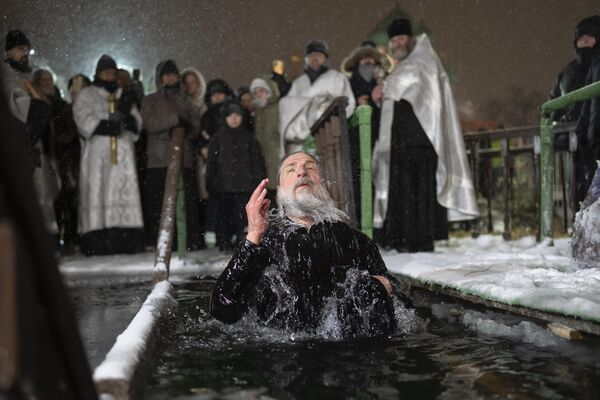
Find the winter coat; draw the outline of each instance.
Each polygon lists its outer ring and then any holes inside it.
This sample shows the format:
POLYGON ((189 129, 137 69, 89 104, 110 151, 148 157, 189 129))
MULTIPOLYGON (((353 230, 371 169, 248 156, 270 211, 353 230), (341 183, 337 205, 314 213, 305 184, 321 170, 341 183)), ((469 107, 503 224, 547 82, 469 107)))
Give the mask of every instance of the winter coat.
MULTIPOLYGON (((577 130, 579 140, 578 144, 578 148, 584 152, 586 161, 586 174, 588 177, 588 187, 596 170, 596 160, 600 160, 600 96, 596 96, 586 101, 585 101, 582 107, 582 113, 578 123, 577 130)), ((600 81, 600 53, 597 53, 590 65, 585 84, 588 85, 600 81)))
POLYGON ((291 87, 291 83, 286 79, 285 75, 282 75, 275 72, 272 72, 271 79, 273 81, 277 84, 281 98, 286 96, 289 91, 291 87))
POLYGON ((23 81, 31 79, 31 74, 17 71, 4 61, 0 66, 2 73, 4 92, 7 101, 12 114, 21 122, 25 124, 26 130, 26 139, 30 148, 34 147, 42 137, 47 130, 48 125, 52 117, 50 104, 42 100, 32 98, 29 93, 23 86, 23 81))
POLYGON ((11 112, 16 118, 22 122, 26 122, 31 102, 31 97, 22 85, 22 81, 27 80, 31 80, 31 74, 17 71, 12 68, 8 63, 2 61, 1 65, 3 81, 4 94, 7 99, 11 112))
MULTIPOLYGON (((117 164, 111 163, 111 137, 95 133, 101 121, 109 119, 109 92, 102 87, 93 85, 83 89, 76 98, 73 107, 73 116, 80 135, 83 139, 81 152, 79 230, 81 234, 109 228, 143 228, 142 212, 135 157, 135 142, 138 138, 138 134, 123 127, 117 139, 117 164)), ((129 113, 134 119, 139 130, 142 125, 142 118, 136 106, 132 105, 129 113)), ((116 98, 120 97, 120 91, 116 91, 116 98)))
POLYGON ((210 141, 206 175, 208 189, 211 194, 226 193, 251 193, 264 177, 264 166, 258 143, 252 133, 241 128, 233 129, 226 127, 212 137, 210 141))
POLYGON ((272 94, 269 98, 265 107, 257 107, 255 114, 255 128, 256 138, 260 146, 264 159, 267 178, 269 178, 269 182, 268 189, 275 190, 277 186, 277 180, 279 165, 281 158, 280 150, 281 138, 278 127, 279 115, 278 103, 279 97, 279 92, 277 84, 266 76, 261 78, 265 80, 269 86, 272 94))
MULTIPOLYGON (((550 99, 554 99, 580 88, 584 86, 587 73, 588 67, 577 60, 573 60, 564 68, 558 76, 555 85, 550 93, 550 99)), ((581 112, 582 102, 577 102, 564 109, 553 111, 552 118, 553 121, 568 122, 574 122, 578 120, 581 112)))
POLYGON ((229 98, 233 97, 233 93, 227 83, 221 79, 212 79, 207 85, 207 90, 205 94, 205 102, 207 105, 207 110, 202 117, 201 126, 202 124, 202 131, 207 134, 208 138, 204 137, 203 133, 200 144, 200 147, 208 146, 209 139, 225 127, 223 112, 223 108, 229 98), (215 104, 211 103, 211 97, 214 92, 220 92, 220 91, 224 92, 226 97, 224 102, 215 104))
POLYGON ((395 323, 392 301, 382 284, 370 275, 384 275, 393 286, 394 296, 409 306, 410 300, 401 290, 398 282, 388 271, 376 245, 366 235, 341 222, 323 222, 312 226, 308 229, 287 219, 275 218, 258 246, 247 240, 239 245, 228 265, 219 278, 212 294, 211 313, 214 317, 227 323, 234 323, 250 310, 256 311, 266 325, 291 330, 314 331, 329 316, 337 315, 341 321, 344 336, 392 333, 395 323), (364 308, 374 311, 364 327, 364 308), (329 309, 332 297, 339 300, 329 309), (350 292, 344 292, 343 286, 349 286, 350 292), (358 313, 362 318, 353 318, 358 313), (361 305, 358 310, 353 307, 361 305))
POLYGON ((200 112, 192 102, 185 95, 182 88, 173 93, 167 94, 166 90, 160 86, 160 72, 163 62, 157 66, 157 83, 158 91, 145 97, 142 102, 142 115, 144 122, 144 127, 147 133, 147 168, 164 168, 168 167, 171 155, 171 138, 170 134, 172 129, 180 125, 182 119, 186 120, 189 124, 184 143, 183 158, 183 166, 188 169, 195 169, 196 148, 199 137, 201 116, 200 112))

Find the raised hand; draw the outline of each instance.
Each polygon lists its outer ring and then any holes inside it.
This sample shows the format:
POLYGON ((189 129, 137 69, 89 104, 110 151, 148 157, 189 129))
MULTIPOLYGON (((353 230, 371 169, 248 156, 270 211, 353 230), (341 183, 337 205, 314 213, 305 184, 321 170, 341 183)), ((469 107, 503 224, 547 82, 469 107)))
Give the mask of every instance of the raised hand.
POLYGON ((269 181, 268 179, 263 179, 252 194, 246 206, 246 211, 248 222, 248 231, 246 239, 257 245, 261 243, 263 236, 267 230, 269 225, 269 216, 270 200, 266 198, 267 192, 266 186, 268 185, 269 181))

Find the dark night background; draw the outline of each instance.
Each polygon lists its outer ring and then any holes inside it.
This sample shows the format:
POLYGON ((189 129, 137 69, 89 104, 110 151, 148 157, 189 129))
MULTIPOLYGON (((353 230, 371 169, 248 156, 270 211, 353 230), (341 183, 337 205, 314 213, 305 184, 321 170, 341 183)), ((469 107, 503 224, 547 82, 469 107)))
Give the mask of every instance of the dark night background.
POLYGON ((536 122, 536 107, 545 100, 558 72, 574 55, 572 39, 577 22, 587 16, 600 13, 598 0, 496 1, 461 0, 447 1, 332 0, 308 1, 210 1, 176 0, 167 2, 158 0, 134 1, 99 0, 95 1, 39 1, 23 0, 9 2, 2 0, 1 28, 3 37, 9 29, 21 29, 27 33, 36 51, 31 60, 35 65, 51 67, 54 72, 65 78, 79 72, 91 75, 97 60, 102 53, 112 54, 121 66, 142 69, 145 80, 153 79, 155 66, 161 59, 174 58, 181 68, 192 65, 200 69, 207 79, 221 76, 235 87, 250 82, 256 74, 269 71, 272 59, 284 59, 290 72, 300 70, 289 61, 293 55, 301 56, 305 42, 320 37, 330 45, 332 67, 338 68, 342 59, 374 30, 378 22, 399 9, 425 25, 431 32, 436 50, 455 78, 454 90, 463 119, 501 119, 507 126, 536 122))

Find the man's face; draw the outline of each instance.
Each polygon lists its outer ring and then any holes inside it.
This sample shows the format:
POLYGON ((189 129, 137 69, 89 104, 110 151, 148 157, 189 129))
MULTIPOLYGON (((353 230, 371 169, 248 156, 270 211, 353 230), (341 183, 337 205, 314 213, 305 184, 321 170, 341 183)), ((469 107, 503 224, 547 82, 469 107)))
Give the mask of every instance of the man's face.
POLYGON ((255 108, 253 102, 253 98, 251 94, 249 93, 244 93, 240 98, 240 105, 245 109, 249 111, 254 111, 255 108))
POLYGON ((55 92, 54 88, 54 84, 52 76, 50 73, 43 73, 40 77, 39 81, 39 85, 41 90, 44 94, 45 95, 50 96, 54 95, 55 92))
POLYGON ((241 125, 242 121, 242 116, 236 112, 230 113, 232 114, 227 115, 225 119, 227 124, 230 128, 235 129, 239 127, 241 125))
POLYGON ((299 195, 306 191, 314 193, 321 184, 321 180, 317 163, 311 156, 303 153, 298 153, 292 155, 285 159, 280 169, 279 189, 289 193, 295 198, 299 195))
POLYGON ((326 58, 325 54, 324 54, 320 52, 310 52, 306 57, 307 59, 307 63, 310 68, 316 71, 318 71, 321 66, 325 63, 326 58))
POLYGON ((396 60, 400 61, 406 58, 410 51, 411 37, 407 35, 397 35, 392 37, 389 41, 389 48, 392 55, 396 60))
POLYGON ((376 65, 376 62, 374 58, 370 57, 365 57, 359 60, 359 65, 376 65))
POLYGON ((99 72, 97 76, 100 80, 101 80, 109 82, 115 82, 117 78, 117 71, 114 69, 106 69, 99 72))
POLYGON ((582 35, 577 39, 576 44, 577 48, 591 48, 595 46, 596 44, 596 38, 592 36, 588 35, 582 35))
POLYGON ((171 86, 175 85, 178 81, 180 77, 176 74, 172 73, 168 73, 161 76, 161 84, 164 86, 171 86))
POLYGON ((212 94, 210 100, 212 105, 213 104, 219 104, 224 102, 225 100, 225 93, 220 92, 216 92, 212 94))
POLYGON ((118 85, 122 88, 130 86, 131 79, 129 73, 126 71, 118 71, 118 77, 117 81, 118 85))
POLYGON ((8 58, 13 61, 16 62, 28 63, 28 58, 30 53, 30 49, 29 46, 24 45, 20 45, 13 48, 8 51, 7 54, 8 58))
POLYGON ((185 76, 185 77, 183 81, 184 90, 187 95, 194 96, 197 92, 199 88, 199 85, 198 80, 195 75, 194 75, 190 73, 185 76))
POLYGON ((265 88, 258 87, 256 88, 255 88, 253 92, 254 98, 261 101, 265 101, 268 99, 269 93, 265 88))

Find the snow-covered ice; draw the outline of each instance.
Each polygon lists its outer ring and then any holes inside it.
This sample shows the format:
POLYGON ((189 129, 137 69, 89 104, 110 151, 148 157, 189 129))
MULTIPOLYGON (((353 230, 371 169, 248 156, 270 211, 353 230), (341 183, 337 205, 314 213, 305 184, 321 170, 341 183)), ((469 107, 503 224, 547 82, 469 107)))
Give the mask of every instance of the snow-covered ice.
POLYGON ((382 252, 387 266, 392 272, 417 279, 423 282, 434 283, 487 299, 513 305, 518 305, 540 310, 554 312, 600 322, 600 268, 580 268, 570 256, 570 239, 557 239, 553 248, 545 244, 537 244, 533 237, 526 237, 519 240, 506 242, 499 236, 483 235, 477 239, 465 238, 438 243, 434 253, 419 253, 411 254, 392 252, 382 252))

